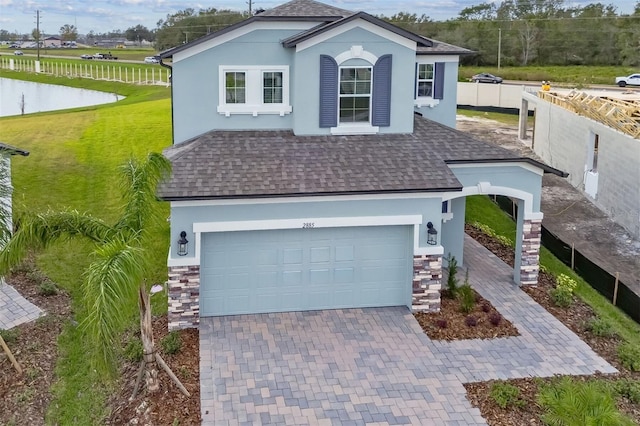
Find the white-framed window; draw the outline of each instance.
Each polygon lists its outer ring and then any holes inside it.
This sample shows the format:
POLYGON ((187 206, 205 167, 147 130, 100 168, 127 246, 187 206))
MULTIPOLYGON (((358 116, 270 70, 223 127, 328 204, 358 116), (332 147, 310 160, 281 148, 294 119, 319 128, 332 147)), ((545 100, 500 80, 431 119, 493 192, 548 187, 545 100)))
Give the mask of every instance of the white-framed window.
POLYGON ((355 66, 353 67, 340 67, 339 72, 339 97, 338 120, 339 125, 351 123, 358 124, 369 124, 371 120, 372 77, 372 67, 368 66, 355 66))
POLYGON ((254 116, 262 114, 277 114, 284 116, 292 111, 289 98, 289 66, 219 66, 219 103, 217 111, 227 117, 233 114, 250 114, 254 116))
POLYGON ((417 63, 416 66, 415 93, 415 99, 414 104, 418 107, 423 107, 425 106, 434 107, 439 104, 439 100, 434 97, 436 78, 436 69, 435 62, 427 62, 423 63, 417 63))

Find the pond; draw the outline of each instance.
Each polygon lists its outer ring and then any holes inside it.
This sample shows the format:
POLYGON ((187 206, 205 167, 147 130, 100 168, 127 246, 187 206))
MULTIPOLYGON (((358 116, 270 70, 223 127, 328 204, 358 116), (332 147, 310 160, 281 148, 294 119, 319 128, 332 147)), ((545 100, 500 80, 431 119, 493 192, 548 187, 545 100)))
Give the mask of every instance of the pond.
POLYGON ((5 78, 0 78, 0 117, 11 116, 38 112, 58 110, 111 103, 125 98, 116 94, 91 90, 74 88, 63 86, 25 81, 5 78))

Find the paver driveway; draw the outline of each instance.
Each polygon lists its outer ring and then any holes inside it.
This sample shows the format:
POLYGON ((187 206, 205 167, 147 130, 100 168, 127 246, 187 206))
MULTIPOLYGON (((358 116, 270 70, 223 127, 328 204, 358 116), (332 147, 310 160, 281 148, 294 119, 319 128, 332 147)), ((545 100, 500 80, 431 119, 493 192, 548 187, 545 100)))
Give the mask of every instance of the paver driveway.
POLYGON ((219 425, 252 424, 325 424, 354 425, 365 424, 470 425, 486 424, 479 412, 468 403, 462 383, 485 380, 560 374, 590 374, 596 371, 611 373, 617 371, 596 354, 582 341, 511 282, 512 269, 474 241, 467 239, 465 243, 465 264, 471 270, 470 283, 519 329, 521 336, 500 339, 447 342, 432 341, 423 332, 407 308, 402 307, 249 315, 202 318, 200 332, 200 365, 202 414, 203 424, 219 425))

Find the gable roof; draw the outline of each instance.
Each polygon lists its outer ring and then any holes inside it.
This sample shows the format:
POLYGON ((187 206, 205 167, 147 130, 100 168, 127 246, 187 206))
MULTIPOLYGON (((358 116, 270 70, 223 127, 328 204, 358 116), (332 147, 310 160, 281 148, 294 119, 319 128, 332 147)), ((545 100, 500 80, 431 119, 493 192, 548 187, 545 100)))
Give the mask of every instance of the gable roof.
POLYGON ((340 18, 348 16, 355 12, 335 7, 312 0, 293 0, 260 13, 259 16, 266 16, 281 17, 285 16, 290 17, 305 17, 340 18))
POLYGON ((13 146, 0 142, 0 154, 18 155, 27 156, 29 155, 29 152, 13 146))
POLYGON ((361 19, 376 25, 387 30, 414 41, 425 46, 432 46, 431 40, 425 38, 396 26, 373 16, 365 12, 358 12, 336 21, 329 23, 325 25, 316 27, 289 38, 283 41, 284 47, 294 47, 299 43, 314 37, 335 28, 357 19, 361 19))
POLYGON ((296 136, 290 131, 213 131, 165 150, 164 154, 171 160, 173 167, 172 177, 159 185, 159 196, 166 200, 178 200, 341 195, 352 194, 460 191, 463 187, 446 163, 476 163, 525 162, 546 171, 558 174, 562 173, 530 158, 520 157, 508 150, 473 138, 467 134, 416 115, 413 133, 342 136, 296 136))

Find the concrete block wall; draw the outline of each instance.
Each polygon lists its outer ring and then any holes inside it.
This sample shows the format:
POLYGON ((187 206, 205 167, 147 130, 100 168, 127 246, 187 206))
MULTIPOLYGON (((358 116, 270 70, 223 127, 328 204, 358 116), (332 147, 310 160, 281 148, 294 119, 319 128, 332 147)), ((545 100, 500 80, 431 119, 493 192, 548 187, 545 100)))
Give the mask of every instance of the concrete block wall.
POLYGON ((589 118, 581 116, 563 108, 540 99, 536 100, 535 125, 533 147, 535 152, 547 164, 569 173, 568 182, 578 189, 584 191, 585 187, 585 177, 591 144, 591 132, 599 135, 598 170, 598 185, 596 197, 592 199, 595 204, 617 223, 625 228, 636 238, 640 238, 640 142, 632 137, 589 118))
POLYGON ((198 328, 199 324, 199 301, 200 279, 200 268, 197 264, 190 266, 169 267, 168 294, 168 327, 170 331, 189 328, 198 328))
POLYGON ((414 255, 414 262, 413 290, 412 299, 412 310, 415 312, 439 312, 441 302, 442 262, 442 255, 414 255))

